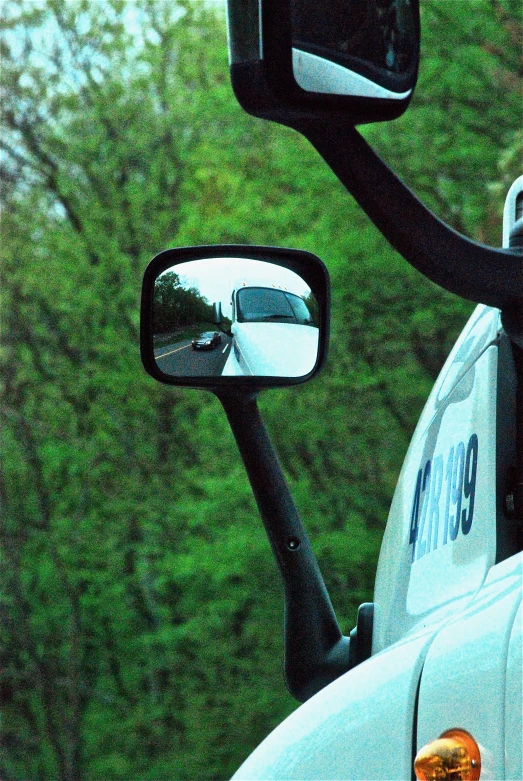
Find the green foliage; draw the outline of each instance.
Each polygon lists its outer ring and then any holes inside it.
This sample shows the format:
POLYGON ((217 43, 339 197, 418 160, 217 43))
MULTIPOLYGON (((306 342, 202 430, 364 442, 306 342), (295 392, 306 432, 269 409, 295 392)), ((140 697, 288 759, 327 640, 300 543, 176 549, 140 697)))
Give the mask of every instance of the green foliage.
MULTIPOLYGON (((147 261, 165 247, 219 242, 287 245, 315 251, 329 264, 333 285, 333 321, 330 359, 324 373, 311 385, 267 393, 260 402, 346 632, 353 626, 357 604, 370 598, 380 540, 399 467, 424 399, 470 308, 422 279, 393 253, 306 142, 289 130, 250 118, 236 105, 228 80, 224 22, 220 7, 210 3, 106 0, 29 0, 3 3, 2 77, 4 92, 2 267, 3 279, 3 401, 0 550, 1 608, 0 634, 2 778, 72 781, 220 779, 228 777, 251 750, 294 706, 281 681, 282 611, 280 586, 245 475, 218 401, 205 393, 159 387, 142 371, 138 348, 140 280, 147 261)), ((424 58, 418 94, 404 119, 365 132, 439 214, 478 239, 499 243, 499 213, 504 189, 515 175, 521 147, 518 98, 513 86, 518 71, 517 10, 509 0, 473 0, 475 4, 424 2, 424 58)))
POLYGON ((510 185, 521 172, 521 148, 523 133, 521 125, 522 85, 521 33, 522 21, 520 0, 470 0, 454 3, 443 0, 425 0, 421 4, 422 44, 419 82, 411 107, 399 120, 386 126, 368 128, 366 135, 383 153, 386 159, 394 158, 397 162, 396 168, 435 212, 458 230, 495 246, 500 246, 500 224, 505 194, 510 185), (498 182, 503 168, 505 172, 502 191, 491 194, 492 184, 498 182))
POLYGON ((184 287, 181 283, 179 277, 175 272, 167 271, 156 280, 154 288, 153 304, 154 334, 164 334, 168 332, 174 332, 196 323, 212 322, 213 311, 212 306, 201 294, 197 289, 184 287))

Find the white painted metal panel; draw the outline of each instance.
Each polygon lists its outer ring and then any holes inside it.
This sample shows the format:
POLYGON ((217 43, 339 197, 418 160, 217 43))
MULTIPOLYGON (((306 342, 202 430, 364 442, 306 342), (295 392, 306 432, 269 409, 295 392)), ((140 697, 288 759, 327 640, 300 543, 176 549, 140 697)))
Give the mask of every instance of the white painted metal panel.
MULTIPOLYGON (((509 767, 516 767, 510 758, 506 764, 504 727, 506 710, 505 691, 509 644, 518 607, 521 603, 523 554, 518 554, 492 567, 483 586, 465 611, 457 616, 439 632, 429 650, 422 674, 419 699, 417 749, 437 738, 445 731, 452 728, 462 728, 474 737, 480 748, 482 765, 481 781, 494 781, 517 778, 507 772, 509 767)), ((517 637, 514 636, 513 652, 517 655, 517 637)), ((516 726, 508 726, 507 735, 512 735, 516 726)), ((510 746, 509 751, 515 752, 519 749, 517 744, 510 746)), ((521 677, 521 667, 518 674, 511 666, 512 675, 521 677)))
POLYGON ((480 587, 495 559, 496 547, 496 406, 499 311, 485 307, 478 307, 457 342, 436 383, 419 422, 404 463, 391 508, 379 560, 375 591, 376 614, 373 641, 373 653, 382 650, 410 632, 446 619, 462 608, 480 587))
POLYGON ((523 778, 523 683, 523 617, 522 606, 520 603, 514 622, 510 638, 507 659, 507 668, 505 694, 505 759, 506 779, 516 780, 523 778))
POLYGON ((417 687, 425 655, 432 636, 424 634, 394 647, 368 660, 324 689, 300 707, 263 741, 233 777, 234 781, 277 780, 296 781, 355 781, 372 779, 376 781, 403 781, 411 777, 413 720, 417 687))

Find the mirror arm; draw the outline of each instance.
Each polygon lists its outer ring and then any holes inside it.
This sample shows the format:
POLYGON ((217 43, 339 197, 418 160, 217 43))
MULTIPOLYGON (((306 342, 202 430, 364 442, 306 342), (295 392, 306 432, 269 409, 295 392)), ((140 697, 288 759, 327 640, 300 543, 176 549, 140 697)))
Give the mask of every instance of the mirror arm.
POLYGON ((353 652, 349 658, 349 638, 342 635, 318 564, 297 511, 273 446, 257 406, 256 393, 215 391, 225 410, 243 460, 272 549, 283 580, 285 605, 284 620, 284 671, 287 688, 296 699, 303 702, 351 668, 355 662, 353 652))
POLYGON ((520 305, 523 300, 523 259, 520 251, 513 249, 498 249, 477 243, 459 233, 435 216, 412 192, 367 143, 354 127, 342 119, 302 116, 283 122, 304 135, 316 149, 365 212, 391 244, 409 263, 428 278, 448 291, 473 301, 504 309, 520 305))

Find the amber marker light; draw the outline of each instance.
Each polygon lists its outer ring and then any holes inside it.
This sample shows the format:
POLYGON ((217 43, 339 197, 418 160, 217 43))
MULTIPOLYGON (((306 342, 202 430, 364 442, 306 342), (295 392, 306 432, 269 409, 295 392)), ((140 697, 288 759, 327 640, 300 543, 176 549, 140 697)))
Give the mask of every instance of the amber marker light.
POLYGON ((421 781, 479 781, 481 770, 481 759, 478 745, 471 735, 462 729, 453 729, 445 732, 436 740, 423 747, 418 753, 414 762, 415 777, 421 781))

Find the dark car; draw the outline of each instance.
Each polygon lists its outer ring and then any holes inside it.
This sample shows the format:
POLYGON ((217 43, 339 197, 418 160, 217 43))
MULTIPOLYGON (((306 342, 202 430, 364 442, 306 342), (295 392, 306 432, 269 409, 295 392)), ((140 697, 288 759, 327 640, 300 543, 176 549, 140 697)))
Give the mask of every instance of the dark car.
POLYGON ((212 350, 221 343, 222 337, 219 332, 213 331, 215 332, 205 332, 199 335, 199 337, 193 339, 191 343, 193 350, 212 350))

